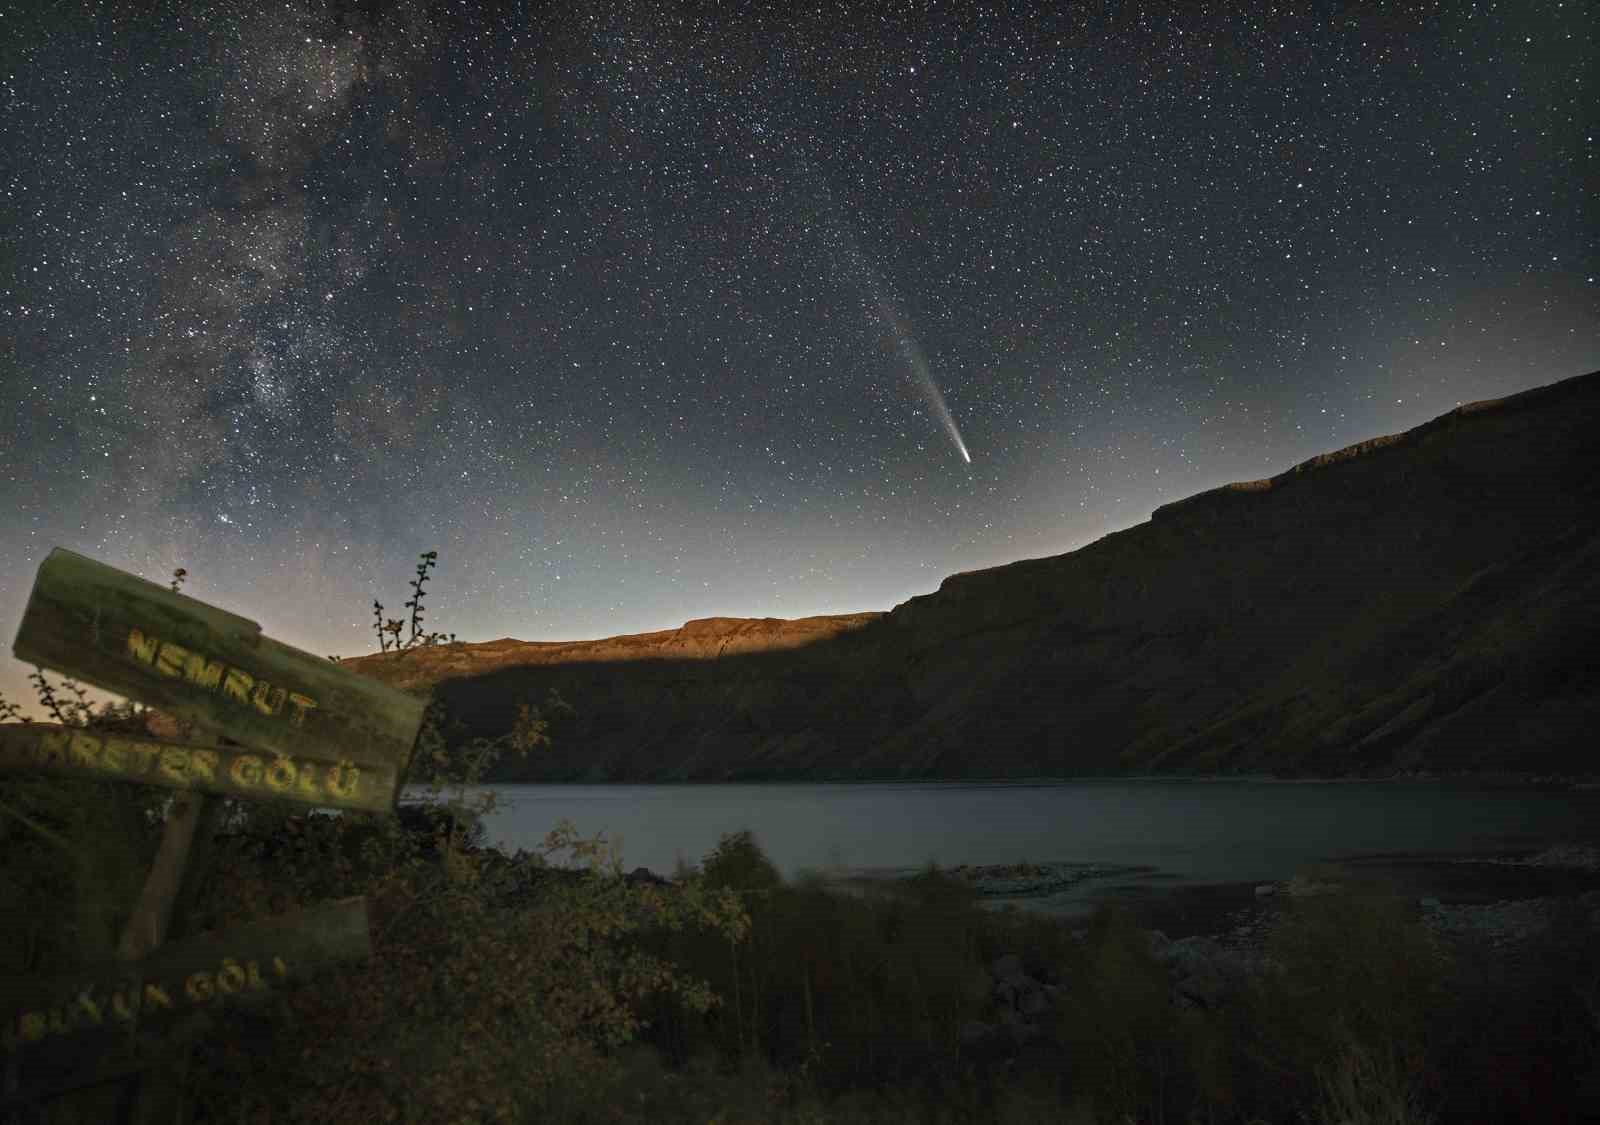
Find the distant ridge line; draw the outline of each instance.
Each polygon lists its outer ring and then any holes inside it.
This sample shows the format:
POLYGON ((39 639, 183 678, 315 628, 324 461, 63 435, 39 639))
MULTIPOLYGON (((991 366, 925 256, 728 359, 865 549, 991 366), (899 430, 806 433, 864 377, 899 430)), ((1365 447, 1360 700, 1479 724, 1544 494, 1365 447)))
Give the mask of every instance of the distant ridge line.
POLYGON ((1600 371, 1572 377, 1502 397, 1469 402, 1408 430, 1361 441, 1332 452, 1316 455, 1273 477, 1225 484, 1160 506, 1152 512, 1151 521, 1167 519, 1197 504, 1220 501, 1225 496, 1268 492, 1315 472, 1360 458, 1385 449, 1409 445, 1438 430, 1450 428, 1466 417, 1482 414, 1510 414, 1589 389, 1591 383, 1600 382, 1600 371))

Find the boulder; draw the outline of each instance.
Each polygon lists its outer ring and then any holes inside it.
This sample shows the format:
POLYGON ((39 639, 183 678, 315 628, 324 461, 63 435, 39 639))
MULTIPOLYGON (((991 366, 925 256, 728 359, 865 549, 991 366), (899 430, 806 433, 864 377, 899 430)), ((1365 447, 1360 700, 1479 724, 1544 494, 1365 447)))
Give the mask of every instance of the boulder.
POLYGON ((1005 981, 1024 976, 1025 970, 1021 957, 1014 953, 1007 953, 996 958, 991 967, 991 974, 996 981, 1005 981))
POLYGON ((1224 949, 1215 939, 1205 936, 1195 936, 1169 943, 1156 957, 1166 967, 1173 986, 1173 1000, 1179 1006, 1197 1006, 1212 1010, 1226 1003, 1243 989, 1251 973, 1250 964, 1243 958, 1224 949))
POLYGON ((1173 943, 1162 930, 1146 930, 1145 935, 1150 953, 1160 960, 1173 943))
POLYGON ((1042 1016, 1051 1009, 1051 1001, 1044 988, 1035 988, 1021 993, 1017 999, 1017 1010, 1024 1016, 1031 1018, 1042 1016))
POLYGON ((1176 983, 1173 989, 1178 996, 1193 1002, 1208 1010, 1221 1006, 1231 994, 1230 986, 1219 969, 1213 965, 1202 965, 1176 983))
POLYGON ((997 981, 994 986, 993 997, 1002 1010, 1014 1011, 1025 1014, 1032 1014, 1048 1008, 1049 1004, 1044 984, 1024 974, 997 981))
POLYGON ((1162 951, 1155 954, 1158 961, 1167 966, 1170 971, 1180 976, 1188 975, 1225 957, 1225 952, 1215 939, 1207 936, 1198 935, 1168 943, 1162 951))

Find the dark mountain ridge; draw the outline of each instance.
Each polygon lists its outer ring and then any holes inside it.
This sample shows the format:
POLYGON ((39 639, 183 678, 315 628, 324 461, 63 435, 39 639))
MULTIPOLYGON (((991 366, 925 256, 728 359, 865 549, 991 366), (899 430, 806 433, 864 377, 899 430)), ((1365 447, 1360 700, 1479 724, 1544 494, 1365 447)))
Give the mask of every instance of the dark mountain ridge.
POLYGON ((703 780, 743 778, 1076 776, 1113 773, 1264 773, 1327 776, 1418 770, 1593 774, 1600 737, 1600 372, 1499 399, 1465 405, 1419 427, 1314 458, 1270 479, 1223 486, 1159 508, 1148 521, 1066 554, 957 575, 886 613, 788 620, 715 618, 656 633, 591 642, 459 644, 348 660, 346 666, 398 685, 430 684, 475 736, 509 730, 519 702, 557 690, 577 709, 539 759, 504 765, 502 780, 703 780))

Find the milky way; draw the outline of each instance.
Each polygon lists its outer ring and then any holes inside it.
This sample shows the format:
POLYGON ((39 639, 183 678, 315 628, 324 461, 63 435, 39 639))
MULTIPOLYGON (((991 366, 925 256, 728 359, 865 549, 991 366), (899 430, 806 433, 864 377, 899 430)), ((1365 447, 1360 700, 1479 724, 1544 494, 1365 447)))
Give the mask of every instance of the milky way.
MULTIPOLYGON (((59 545, 160 582, 183 565, 191 594, 258 620, 268 634, 320 654, 370 651, 373 598, 398 615, 418 553, 439 550, 427 624, 469 639, 589 637, 673 626, 700 615, 809 615, 889 607, 959 571, 1073 549, 1196 490, 1272 474, 1319 452, 1414 425, 1455 406, 1600 368, 1594 149, 1596 47, 1582 4, 1371 6, 1315 17, 1291 5, 1041 6, 1000 16, 960 4, 947 16, 776 6, 758 15, 703 17, 666 4, 336 5, 287 4, 41 6, 7 19, 0 69, 0 256, 1 630, 14 630, 39 561, 59 545)), ((26 667, 0 666, 4 697, 31 704, 26 667)))

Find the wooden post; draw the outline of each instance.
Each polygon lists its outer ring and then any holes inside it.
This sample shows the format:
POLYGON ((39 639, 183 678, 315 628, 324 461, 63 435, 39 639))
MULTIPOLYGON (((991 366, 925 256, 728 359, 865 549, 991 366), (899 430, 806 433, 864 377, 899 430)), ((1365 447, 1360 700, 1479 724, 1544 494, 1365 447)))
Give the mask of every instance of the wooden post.
MULTIPOLYGON (((162 842, 137 904, 121 935, 117 956, 124 961, 138 961, 159 948, 175 924, 182 925, 183 915, 173 913, 182 893, 190 902, 203 871, 195 856, 197 834, 204 858, 208 858, 223 799, 198 793, 179 793, 167 815, 162 842)), ((181 1125, 184 1117, 184 1082, 191 1053, 185 1045, 180 1055, 134 1078, 135 1096, 127 1121, 129 1125, 181 1125)))
POLYGON ((117 952, 120 960, 136 961, 154 951, 164 941, 172 921, 172 909, 184 882, 197 829, 204 823, 214 828, 215 813, 221 799, 200 794, 179 792, 166 818, 161 845, 134 910, 122 933, 117 952))

